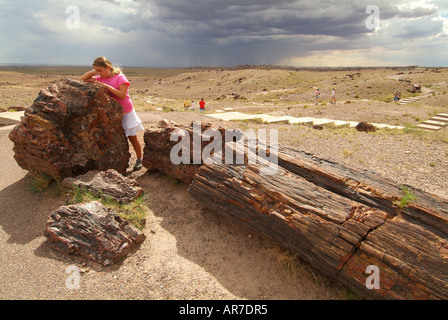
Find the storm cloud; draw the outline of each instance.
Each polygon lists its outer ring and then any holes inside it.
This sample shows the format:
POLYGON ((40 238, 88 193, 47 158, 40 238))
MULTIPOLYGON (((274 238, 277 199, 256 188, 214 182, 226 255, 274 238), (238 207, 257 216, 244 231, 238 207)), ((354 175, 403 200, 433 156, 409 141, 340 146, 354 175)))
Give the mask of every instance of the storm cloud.
POLYGON ((97 56, 104 55, 124 65, 143 66, 197 66, 202 65, 231 66, 241 64, 284 64, 302 66, 386 65, 410 64, 446 66, 448 23, 448 6, 445 1, 327 0, 310 1, 282 0, 162 0, 117 0, 28 1, 6 2, 0 14, 0 40, 3 44, 0 50, 0 63, 30 63, 89 64, 97 56), (66 13, 67 6, 76 6, 79 10, 80 29, 67 29, 66 22, 70 15, 66 13), (365 9, 373 4, 378 9, 379 23, 377 28, 367 28, 366 21, 373 14, 365 9))

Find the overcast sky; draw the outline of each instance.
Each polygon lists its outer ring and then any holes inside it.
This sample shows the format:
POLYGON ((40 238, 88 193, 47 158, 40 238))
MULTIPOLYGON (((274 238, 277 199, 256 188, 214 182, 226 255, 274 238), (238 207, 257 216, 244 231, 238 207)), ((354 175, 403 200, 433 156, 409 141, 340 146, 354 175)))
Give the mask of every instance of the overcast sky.
POLYGON ((126 66, 146 66, 150 67, 231 66, 249 64, 300 66, 387 66, 412 65, 448 67, 448 0, 420 0, 414 1, 386 0, 48 0, 0 0, 0 63, 29 64, 90 65, 97 56, 106 56, 115 64, 126 66))

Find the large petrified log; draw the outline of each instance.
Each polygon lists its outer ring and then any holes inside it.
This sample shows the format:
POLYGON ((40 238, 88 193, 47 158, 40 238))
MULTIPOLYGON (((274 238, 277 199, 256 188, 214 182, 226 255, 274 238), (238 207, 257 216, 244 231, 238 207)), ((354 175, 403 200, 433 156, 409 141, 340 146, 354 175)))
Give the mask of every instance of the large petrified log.
POLYGON ((143 242, 146 237, 142 232, 123 219, 109 208, 104 206, 99 202, 94 201, 90 202, 67 206, 63 206, 53 212, 50 216, 47 222, 47 226, 44 232, 50 243, 57 250, 66 254, 74 254, 97 262, 107 266, 118 262, 122 259, 137 245, 143 242))
MULTIPOLYGON (((391 181, 368 171, 354 169, 301 152, 283 148, 277 155, 278 166, 276 174, 262 174, 263 165, 246 163, 242 165, 210 164, 195 165, 195 173, 188 192, 201 204, 248 227, 256 232, 297 253, 300 257, 325 274, 351 286, 364 297, 375 299, 448 299, 448 201, 408 186, 406 190, 391 181), (372 265, 378 276, 379 288, 369 286, 372 265), (406 192, 412 193, 416 200, 408 203, 401 202, 406 192)), ((167 145, 173 128, 166 128, 153 134, 151 141, 167 145)), ((164 166, 172 174, 176 173, 175 165, 167 161, 164 166)), ((166 157, 170 150, 160 148, 161 156, 166 157)))
POLYGON ((276 175, 264 176, 259 174, 259 167, 255 165, 243 166, 203 165, 194 179, 189 189, 190 194, 204 205, 249 227, 299 254, 301 258, 329 276, 352 286, 364 297, 382 299, 448 299, 448 201, 412 188, 416 200, 401 208, 398 203, 404 195, 402 190, 391 182, 368 172, 359 171, 326 161, 295 153, 293 157, 279 153, 279 168, 276 175), (376 266, 380 273, 380 289, 368 289, 367 282, 369 277, 368 266, 376 266))
POLYGON ((52 177, 62 179, 66 177, 80 175, 92 170, 101 170, 114 169, 123 174, 126 170, 130 156, 128 145, 121 122, 122 116, 122 106, 108 94, 106 89, 97 85, 71 80, 64 80, 40 91, 32 106, 26 109, 24 120, 11 131, 9 137, 14 143, 14 157, 21 168, 34 172, 44 173, 52 177))

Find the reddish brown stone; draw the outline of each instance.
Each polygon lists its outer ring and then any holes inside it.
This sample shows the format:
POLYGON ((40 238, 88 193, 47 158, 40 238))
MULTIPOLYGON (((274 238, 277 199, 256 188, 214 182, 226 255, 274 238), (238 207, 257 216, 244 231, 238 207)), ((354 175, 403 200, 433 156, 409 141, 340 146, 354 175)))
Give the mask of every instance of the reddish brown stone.
POLYGON ((47 222, 47 226, 44 233, 53 248, 63 253, 78 255, 84 258, 98 262, 105 266, 111 265, 120 261, 137 245, 143 242, 146 237, 142 232, 123 219, 109 208, 104 206, 99 202, 92 202, 60 207, 51 214, 47 222))
POLYGON ((146 130, 144 136, 145 148, 144 146, 143 166, 150 171, 157 170, 170 175, 183 182, 190 183, 202 164, 202 159, 201 157, 203 148, 211 142, 204 140, 203 134, 205 130, 216 130, 222 137, 223 143, 225 140, 225 128, 214 128, 208 123, 200 123, 200 128, 196 134, 192 123, 189 127, 176 124, 163 119, 158 125, 158 127, 146 130), (189 146, 188 163, 174 164, 171 158, 171 153, 183 138, 189 141, 189 146), (195 140, 198 140, 200 163, 195 163, 193 155, 195 151, 194 144, 195 140), (171 141, 172 135, 179 137, 176 141, 171 141))
POLYGON ((14 143, 15 161, 24 169, 34 172, 44 173, 52 177, 62 179, 66 177, 80 175, 92 170, 101 170, 114 169, 123 174, 126 170, 130 156, 128 144, 121 122, 122 114, 122 106, 108 94, 106 89, 97 85, 71 80, 64 80, 41 91, 31 107, 25 110, 25 119, 12 130, 9 137, 14 143))
POLYGON ((63 179, 63 186, 72 190, 76 187, 82 189, 84 188, 96 195, 110 198, 120 203, 129 203, 133 201, 143 194, 143 189, 138 184, 136 180, 123 176, 113 169, 110 169, 106 171, 101 171, 93 170, 83 175, 81 175, 75 178, 70 177, 63 179))

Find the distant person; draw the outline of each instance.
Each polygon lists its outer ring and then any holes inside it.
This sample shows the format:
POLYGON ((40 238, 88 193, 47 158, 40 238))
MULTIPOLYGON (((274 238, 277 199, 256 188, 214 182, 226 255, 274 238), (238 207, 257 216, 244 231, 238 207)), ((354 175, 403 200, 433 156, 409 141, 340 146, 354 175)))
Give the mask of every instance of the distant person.
POLYGON ((195 107, 197 107, 195 105, 195 101, 192 101, 191 103, 190 110, 195 111, 195 107))
POLYGON ((205 104, 206 104, 204 100, 205 99, 201 99, 200 103, 199 101, 200 111, 205 111, 205 104))
POLYGON ((95 59, 92 65, 94 69, 84 74, 81 79, 86 82, 99 84, 108 89, 110 95, 122 105, 123 109, 122 125, 124 129, 126 136, 132 144, 137 156, 137 160, 134 169, 136 171, 142 169, 142 149, 137 136, 137 131, 143 131, 144 128, 140 119, 136 113, 129 95, 129 89, 130 83, 118 67, 112 65, 112 64, 106 57, 100 57, 95 59))
POLYGON ((190 106, 189 98, 188 100, 187 98, 184 102, 184 110, 187 111, 190 106))
POLYGON ((318 99, 319 101, 320 92, 318 88, 315 93, 315 104, 318 105, 318 99))
POLYGON ((333 87, 331 99, 330 103, 332 104, 336 104, 336 92, 334 88, 333 87))
POLYGON ((397 103, 398 103, 398 102, 400 99, 400 94, 397 90, 394 95, 394 102, 397 103))

